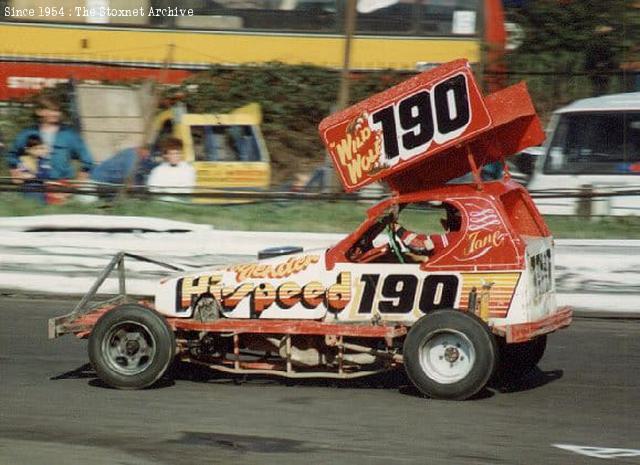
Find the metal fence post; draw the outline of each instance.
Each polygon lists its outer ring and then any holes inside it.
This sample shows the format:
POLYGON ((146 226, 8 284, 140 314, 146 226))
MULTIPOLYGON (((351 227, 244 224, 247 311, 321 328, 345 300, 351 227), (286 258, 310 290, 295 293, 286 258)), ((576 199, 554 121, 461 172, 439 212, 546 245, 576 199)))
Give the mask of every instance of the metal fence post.
POLYGON ((580 196, 576 205, 576 213, 579 217, 584 218, 590 218, 593 213, 592 205, 593 193, 593 188, 591 184, 588 184, 580 186, 580 196))

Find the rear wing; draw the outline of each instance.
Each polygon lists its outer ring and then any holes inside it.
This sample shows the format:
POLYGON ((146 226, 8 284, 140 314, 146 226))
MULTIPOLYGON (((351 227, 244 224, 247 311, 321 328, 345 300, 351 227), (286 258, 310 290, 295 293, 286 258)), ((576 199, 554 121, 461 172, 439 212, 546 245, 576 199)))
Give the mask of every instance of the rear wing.
POLYGON ((397 192, 406 193, 429 187, 435 187, 472 171, 474 167, 501 160, 527 147, 541 143, 544 139, 544 133, 525 85, 521 83, 485 97, 478 87, 468 62, 464 60, 457 60, 417 75, 398 85, 324 119, 319 126, 320 135, 334 163, 338 176, 347 192, 355 191, 375 181, 384 180, 397 192))
MULTIPOLYGON (((130 297, 126 291, 126 283, 125 258, 129 258, 138 261, 154 264, 160 267, 174 271, 184 271, 183 269, 170 264, 154 260, 150 258, 124 252, 118 252, 104 269, 89 290, 71 312, 48 320, 48 338, 53 339, 71 332, 79 333, 89 331, 96 319, 83 319, 88 313, 100 310, 104 311, 129 302, 130 297), (118 276, 118 287, 119 291, 117 295, 107 300, 102 301, 97 304, 92 304, 92 300, 96 297, 97 292, 116 268, 118 276)), ((102 314, 98 312, 94 315, 96 318, 102 314)))

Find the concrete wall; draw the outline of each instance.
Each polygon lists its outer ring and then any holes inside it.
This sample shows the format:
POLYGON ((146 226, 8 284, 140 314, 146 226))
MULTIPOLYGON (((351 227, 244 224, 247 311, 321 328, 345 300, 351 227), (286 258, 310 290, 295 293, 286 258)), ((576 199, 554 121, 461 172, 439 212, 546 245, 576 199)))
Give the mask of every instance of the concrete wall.
POLYGON ((141 90, 122 86, 94 86, 86 84, 77 85, 77 97, 83 137, 97 162, 103 161, 124 148, 138 146, 144 142, 145 120, 145 114, 141 97, 141 90))

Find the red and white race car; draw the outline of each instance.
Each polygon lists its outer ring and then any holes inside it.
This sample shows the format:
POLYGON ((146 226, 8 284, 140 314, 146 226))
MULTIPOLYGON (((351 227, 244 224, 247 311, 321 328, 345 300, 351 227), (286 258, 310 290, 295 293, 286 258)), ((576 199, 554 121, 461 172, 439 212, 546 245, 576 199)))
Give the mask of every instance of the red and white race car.
POLYGON ((328 250, 300 251, 284 248, 254 262, 183 273, 160 280, 154 303, 128 303, 124 290, 124 252, 116 256, 89 293, 71 314, 49 320, 50 338, 69 333, 89 338, 89 357, 100 379, 117 388, 144 388, 155 383, 176 359, 235 374, 270 374, 293 378, 355 378, 402 367, 419 390, 433 398, 466 399, 483 388, 498 368, 521 374, 535 366, 544 353, 547 334, 570 324, 572 309, 556 307, 552 236, 524 187, 508 179, 482 183, 478 167, 501 160, 545 138, 525 87, 517 85, 483 98, 466 61, 460 60, 426 72, 324 120, 319 129, 346 191, 353 191, 375 181, 387 182, 393 195, 369 209, 366 220, 353 232, 328 250), (412 233, 401 228, 405 214, 418 215, 430 208, 442 209, 445 232, 435 235, 412 233), (105 278, 118 265, 122 294, 110 302, 88 308, 87 304, 105 278), (475 177, 472 184, 445 184, 471 171, 475 177))

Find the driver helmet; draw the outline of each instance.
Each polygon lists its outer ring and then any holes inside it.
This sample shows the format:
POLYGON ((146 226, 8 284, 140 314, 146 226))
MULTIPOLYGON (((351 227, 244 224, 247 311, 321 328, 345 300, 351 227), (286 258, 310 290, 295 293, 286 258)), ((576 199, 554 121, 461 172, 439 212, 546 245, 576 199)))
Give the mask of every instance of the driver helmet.
POLYGON ((444 229, 448 231, 459 231, 461 227, 461 215, 459 210, 452 205, 444 203, 443 205, 446 210, 446 218, 441 219, 441 223, 444 229))

